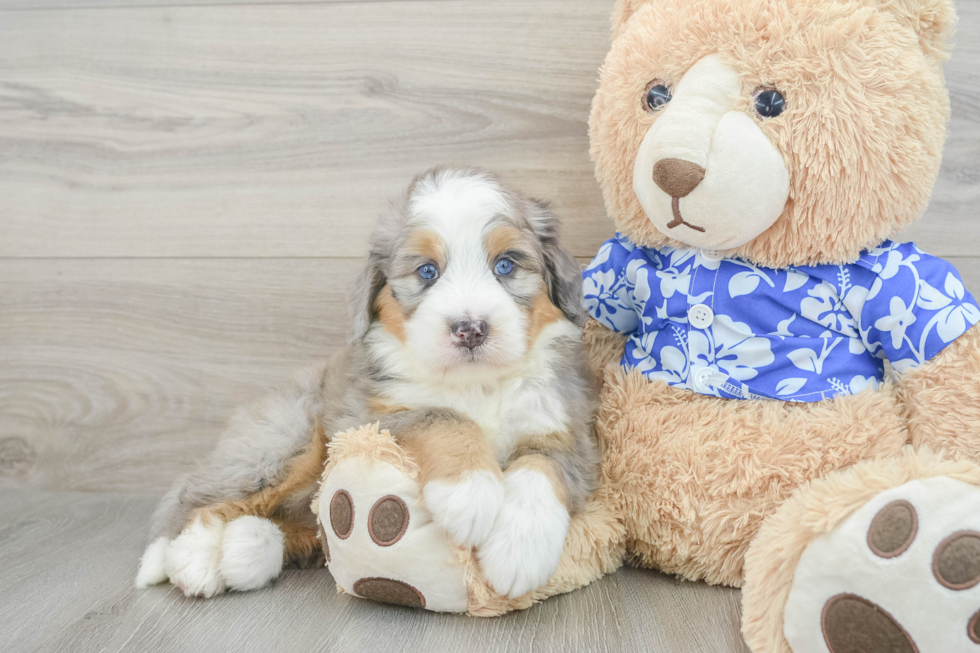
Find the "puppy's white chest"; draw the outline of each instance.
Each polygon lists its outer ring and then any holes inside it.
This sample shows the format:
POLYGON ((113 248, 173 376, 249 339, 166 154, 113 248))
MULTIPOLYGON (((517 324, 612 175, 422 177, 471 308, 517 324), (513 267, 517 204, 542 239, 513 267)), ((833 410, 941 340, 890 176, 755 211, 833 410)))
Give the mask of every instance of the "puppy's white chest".
POLYGON ((521 439, 528 436, 549 434, 567 430, 567 414, 559 393, 554 384, 541 379, 525 379, 503 393, 499 417, 499 424, 493 440, 498 462, 505 463, 521 439))

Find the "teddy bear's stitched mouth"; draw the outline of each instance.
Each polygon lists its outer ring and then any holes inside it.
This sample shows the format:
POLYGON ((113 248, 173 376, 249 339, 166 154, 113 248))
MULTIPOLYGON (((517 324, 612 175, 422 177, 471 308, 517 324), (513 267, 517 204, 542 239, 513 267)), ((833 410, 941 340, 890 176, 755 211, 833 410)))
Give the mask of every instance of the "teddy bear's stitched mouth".
POLYGON ((682 218, 679 207, 680 197, 672 197, 672 211, 674 219, 669 223, 667 224, 667 228, 672 229, 678 226, 683 225, 699 232, 706 232, 703 227, 696 226, 687 222, 682 218))

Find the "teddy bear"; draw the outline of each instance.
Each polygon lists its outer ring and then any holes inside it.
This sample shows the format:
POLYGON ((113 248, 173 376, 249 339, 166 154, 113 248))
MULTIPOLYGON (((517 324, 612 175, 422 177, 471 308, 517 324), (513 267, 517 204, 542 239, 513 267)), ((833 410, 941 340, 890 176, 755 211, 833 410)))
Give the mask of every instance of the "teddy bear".
POLYGON ((743 588, 743 635, 754 653, 980 651, 980 326, 980 309, 952 265, 894 237, 923 213, 938 173, 950 107, 941 67, 955 15, 950 0, 619 0, 613 13, 612 47, 602 67, 590 119, 590 144, 598 182, 616 230, 583 273, 584 300, 592 318, 584 331, 590 365, 603 382, 595 432, 603 455, 600 484, 583 511, 573 517, 558 571, 545 586, 516 599, 497 596, 482 577, 473 553, 455 546, 434 526, 420 498, 418 469, 387 432, 370 425, 334 437, 315 508, 331 570, 343 590, 359 596, 431 609, 490 616, 580 587, 628 562, 697 580, 743 588))

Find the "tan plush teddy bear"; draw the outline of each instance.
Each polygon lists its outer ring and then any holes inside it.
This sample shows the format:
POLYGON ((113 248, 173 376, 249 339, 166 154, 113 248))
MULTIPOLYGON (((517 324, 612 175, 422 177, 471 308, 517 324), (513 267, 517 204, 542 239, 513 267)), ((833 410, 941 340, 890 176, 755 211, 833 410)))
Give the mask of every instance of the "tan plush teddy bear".
POLYGON ((744 587, 744 634, 755 651, 969 651, 980 647, 980 409, 980 312, 951 264, 890 239, 922 214, 939 168, 950 107, 941 68, 954 11, 948 0, 620 0, 614 16, 614 37, 590 116, 591 150, 607 207, 617 229, 584 274, 593 362, 606 373, 599 425, 607 487, 622 503, 612 508, 624 521, 628 550, 644 565, 708 582, 744 587), (886 360, 896 372, 886 380, 886 360))
POLYGON ((419 496, 419 470, 389 435, 371 426, 334 437, 316 510, 333 573, 343 589, 361 596, 448 611, 493 615, 581 586, 629 561, 693 579, 744 587, 744 635, 754 652, 980 652, 980 329, 980 310, 951 264, 890 239, 922 214, 938 171, 950 108, 941 68, 954 13, 948 0, 619 0, 614 16, 613 43, 601 74, 590 123, 595 170, 618 235, 604 244, 584 275, 590 363, 604 381, 596 429, 603 453, 600 487, 571 525, 559 570, 547 585, 515 600, 496 596, 481 577, 473 552, 454 548, 433 525, 419 496))

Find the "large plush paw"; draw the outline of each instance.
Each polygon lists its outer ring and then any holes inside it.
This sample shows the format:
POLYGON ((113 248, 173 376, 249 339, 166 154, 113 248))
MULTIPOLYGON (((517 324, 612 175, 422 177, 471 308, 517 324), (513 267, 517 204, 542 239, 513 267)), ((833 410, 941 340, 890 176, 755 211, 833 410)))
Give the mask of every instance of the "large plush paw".
POLYGON ((435 522, 440 526, 459 544, 469 547, 481 544, 488 536, 504 500, 504 485, 498 475, 489 470, 468 471, 461 480, 454 482, 443 480, 430 481, 423 487, 423 499, 435 522))
POLYGON ((498 594, 516 598, 545 584, 557 569, 568 530, 570 518, 567 510, 556 497, 550 480, 539 472, 529 469, 518 469, 506 475, 504 502, 490 535, 478 549, 478 558, 485 578, 498 594))
POLYGON ((784 633, 794 653, 925 653, 980 652, 980 489, 943 476, 910 482, 881 493, 832 530, 813 541, 804 552, 797 567, 785 612, 784 633))
POLYGON ((465 612, 468 604, 467 587, 459 554, 443 530, 433 519, 423 502, 419 485, 402 470, 390 464, 366 456, 347 458, 336 463, 322 484, 317 506, 325 552, 331 573, 340 587, 349 594, 382 602, 448 612, 465 612))
POLYGON ((284 536, 278 527, 269 520, 253 516, 243 516, 226 524, 217 519, 206 521, 198 519, 191 523, 172 542, 160 537, 151 543, 144 554, 137 577, 137 587, 144 587, 168 580, 187 595, 209 598, 228 589, 242 591, 260 588, 278 576, 283 564, 284 536))

